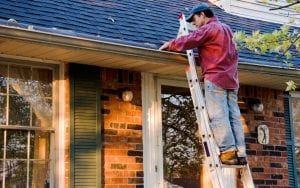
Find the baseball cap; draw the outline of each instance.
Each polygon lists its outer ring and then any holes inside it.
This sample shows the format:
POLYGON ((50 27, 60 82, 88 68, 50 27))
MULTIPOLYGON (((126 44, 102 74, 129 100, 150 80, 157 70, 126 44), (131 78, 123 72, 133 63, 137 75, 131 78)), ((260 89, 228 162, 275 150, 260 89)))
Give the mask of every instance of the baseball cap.
POLYGON ((192 10, 188 12, 186 19, 187 22, 192 22, 192 19, 193 15, 194 15, 200 12, 205 10, 209 10, 210 8, 207 3, 200 3, 196 5, 191 9, 192 10))

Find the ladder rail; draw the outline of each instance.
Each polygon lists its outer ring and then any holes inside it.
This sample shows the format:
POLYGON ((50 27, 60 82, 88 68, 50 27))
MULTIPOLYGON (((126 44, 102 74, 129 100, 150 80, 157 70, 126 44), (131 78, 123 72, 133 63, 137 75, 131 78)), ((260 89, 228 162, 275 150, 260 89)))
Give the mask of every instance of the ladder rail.
MULTIPOLYGON (((202 145, 204 149, 206 159, 205 164, 209 170, 210 172, 211 179, 217 180, 212 182, 214 185, 214 187, 223 187, 224 183, 222 177, 222 173, 220 164, 218 164, 214 161, 219 160, 216 156, 216 151, 214 151, 214 147, 212 147, 212 140, 209 138, 213 136, 209 133, 209 132, 206 126, 205 119, 205 114, 201 113, 201 109, 203 111, 202 107, 198 107, 197 104, 199 104, 199 101, 196 101, 198 97, 194 91, 196 84, 193 84, 193 82, 191 78, 190 81, 190 88, 194 106, 195 106, 195 111, 196 111, 200 113, 196 113, 196 117, 198 126, 199 137, 202 141, 202 145), (219 170, 215 170, 215 168, 220 168, 219 170)), ((187 72, 187 76, 190 77, 189 72, 187 72)))

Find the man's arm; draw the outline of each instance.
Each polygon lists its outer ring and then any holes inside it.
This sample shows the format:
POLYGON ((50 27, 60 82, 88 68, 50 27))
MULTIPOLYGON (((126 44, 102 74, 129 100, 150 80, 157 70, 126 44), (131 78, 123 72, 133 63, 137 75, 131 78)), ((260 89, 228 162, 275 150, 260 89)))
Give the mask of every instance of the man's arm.
POLYGON ((159 48, 160 52, 162 50, 168 50, 169 48, 169 46, 170 42, 166 42, 159 48))
POLYGON ((182 51, 195 48, 202 45, 202 44, 208 36, 209 34, 209 27, 207 27, 203 26, 192 33, 188 35, 179 37, 180 38, 174 39, 164 43, 159 49, 160 50, 165 50, 182 51))

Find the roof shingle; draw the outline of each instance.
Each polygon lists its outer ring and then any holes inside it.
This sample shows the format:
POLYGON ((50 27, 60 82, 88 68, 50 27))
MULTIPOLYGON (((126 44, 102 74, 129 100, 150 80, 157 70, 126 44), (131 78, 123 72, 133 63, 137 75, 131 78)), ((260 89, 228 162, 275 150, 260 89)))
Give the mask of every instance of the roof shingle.
MULTIPOLYGON (((144 47, 151 48, 157 48, 164 42, 176 36, 179 28, 178 15, 182 12, 187 12, 188 8, 199 2, 195 0, 172 0, 174 1, 162 0, 158 1, 154 0, 124 0, 120 1, 116 0, 101 1, 97 0, 36 0, 30 1, 12 0, 1 0, 0 5, 1 5, 0 18, 2 22, 11 18, 15 19, 18 23, 31 25, 39 27, 43 27, 49 31, 58 32, 56 31, 64 32, 69 35, 79 35, 92 38, 111 39, 140 47, 144 47)), ((231 15, 216 7, 212 8, 219 19, 219 20, 229 25, 234 31, 243 30, 250 34, 254 30, 261 30, 261 32, 269 32, 280 27, 282 25, 273 23, 255 20, 231 15)), ((281 67, 287 67, 281 60, 276 58, 275 54, 258 55, 243 49, 240 53, 240 58, 245 59, 250 63, 254 60, 256 65, 258 61, 263 65, 281 67)), ((294 67, 300 68, 300 58, 293 58, 294 67)))

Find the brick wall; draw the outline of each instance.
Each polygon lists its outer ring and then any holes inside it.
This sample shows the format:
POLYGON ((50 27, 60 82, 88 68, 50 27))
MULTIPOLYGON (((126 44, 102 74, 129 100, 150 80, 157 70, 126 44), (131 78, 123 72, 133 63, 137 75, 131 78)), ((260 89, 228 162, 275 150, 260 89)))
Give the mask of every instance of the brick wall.
MULTIPOLYGON (((102 182, 104 188, 139 188, 143 187, 143 157, 142 134, 142 118, 141 95, 141 77, 140 73, 111 69, 102 69, 101 77, 102 81, 101 85, 102 91, 101 102, 102 100, 102 137, 103 141, 102 160, 102 182), (123 102, 121 98, 121 91, 125 88, 130 88, 133 92, 134 97, 132 102, 123 102)), ((267 187, 289 187, 286 144, 284 118, 283 95, 281 91, 249 86, 241 86, 239 94, 240 106, 242 115, 241 116, 246 136, 246 140, 248 159, 256 187, 264 188, 267 187), (257 126, 263 124, 267 125, 270 133, 270 139, 269 144, 265 145, 259 144, 257 140, 257 126), (248 106, 248 102, 254 99, 259 99, 264 106, 264 112, 255 112, 248 106)), ((69 166, 69 152, 68 148, 69 142, 68 126, 66 126, 66 170, 69 166)), ((67 188, 69 183, 69 173, 67 169, 65 182, 67 188)), ((66 112, 69 113, 69 110, 66 106, 66 112)))
POLYGON ((102 102, 102 131, 103 146, 102 167, 103 183, 105 188, 134 188, 143 187, 143 161, 142 132, 142 118, 141 95, 141 77, 140 73, 119 70, 107 69, 102 69, 102 81, 101 86, 102 90, 102 94, 101 98, 102 102), (132 102, 123 102, 121 98, 121 93, 124 88, 130 88, 134 95, 132 102))
POLYGON ((239 92, 239 96, 241 113, 241 117, 246 135, 245 136, 249 165, 253 173, 252 174, 256 187, 264 188, 271 187, 289 187, 288 176, 287 154, 286 143, 284 116, 283 96, 283 92, 275 90, 250 86, 242 86, 239 92), (257 127, 262 124, 267 125, 269 129, 269 144, 263 145, 258 143, 257 136, 257 127), (263 112, 255 112, 248 106, 249 102, 255 100, 261 101, 264 106, 263 112))

